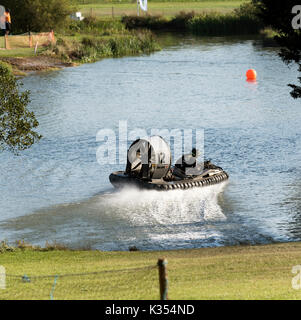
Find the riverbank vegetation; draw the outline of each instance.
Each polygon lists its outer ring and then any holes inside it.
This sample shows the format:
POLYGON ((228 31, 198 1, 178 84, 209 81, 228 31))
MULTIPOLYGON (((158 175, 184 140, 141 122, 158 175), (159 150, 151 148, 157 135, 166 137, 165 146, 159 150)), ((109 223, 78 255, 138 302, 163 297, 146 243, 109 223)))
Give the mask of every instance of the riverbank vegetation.
MULTIPOLYGON (((68 64, 93 62, 106 57, 117 57, 129 55, 149 54, 160 49, 155 37, 150 31, 157 30, 170 30, 176 32, 188 31, 198 35, 214 35, 221 36, 226 35, 259 34, 262 25, 254 13, 254 6, 245 1, 225 1, 215 0, 202 2, 210 3, 211 6, 218 5, 229 7, 231 2, 231 13, 207 11, 200 13, 193 11, 181 12, 172 17, 156 15, 126 15, 121 18, 111 17, 98 18, 91 10, 83 21, 74 21, 67 17, 67 13, 85 6, 92 5, 96 6, 108 2, 98 1, 64 1, 60 4, 64 9, 59 21, 52 10, 57 0, 45 1, 47 0, 37 1, 32 4, 26 0, 21 1, 30 10, 43 5, 50 13, 43 27, 43 20, 40 16, 35 23, 25 26, 23 17, 15 28, 24 31, 27 27, 39 31, 44 31, 54 27, 57 42, 48 46, 39 46, 37 50, 26 48, 0 51, 0 59, 9 58, 4 61, 10 63, 10 56, 17 69, 19 63, 21 71, 27 72, 27 66, 21 66, 25 60, 17 59, 18 55, 22 57, 32 57, 33 64, 29 66, 29 70, 33 70, 35 65, 37 70, 43 70, 41 63, 46 60, 46 68, 64 67, 68 64), (63 64, 59 65, 58 61, 50 61, 50 59, 61 59, 63 64), (37 58, 38 56, 49 57, 48 59, 37 58)), ((189 2, 170 2, 171 5, 185 4, 187 9, 189 2)), ((123 1, 115 5, 129 5, 128 1, 123 1)), ((17 8, 19 1, 13 0, 13 4, 17 8)), ((168 2, 161 3, 166 6, 168 2)))
MULTIPOLYGON (((74 21, 68 16, 77 9, 74 5, 74 1, 66 0, 43 0, 39 1, 19 0, 4 1, 4 5, 9 6, 13 14, 13 33, 26 33, 20 37, 20 43, 17 48, 12 48, 12 50, 1 50, 0 55, 0 59, 15 66, 14 71, 18 72, 32 70, 36 67, 37 70, 43 70, 41 63, 46 61, 46 68, 49 64, 51 70, 52 68, 66 66, 50 59, 59 59, 66 63, 80 63, 93 62, 102 58, 109 57, 118 57, 128 55, 148 54, 160 49, 153 36, 150 31, 129 31, 125 27, 119 20, 112 19, 104 21, 91 16, 86 17, 83 21, 74 21), (28 45, 28 32, 48 32, 55 29, 56 42, 48 45, 33 46, 33 48, 26 48, 28 45), (30 65, 26 59, 16 59, 20 57, 32 58, 33 63, 30 65), (37 56, 50 57, 47 59, 42 59, 37 56), (25 61, 26 65, 22 66, 25 61)), ((15 40, 13 34, 9 41, 15 40)))
POLYGON ((152 16, 148 15, 144 16, 122 16, 122 22, 130 29, 145 28, 153 30, 188 31, 198 35, 218 35, 216 36, 229 35, 258 34, 263 27, 263 25, 257 15, 256 9, 251 2, 243 3, 239 8, 234 9, 233 12, 225 14, 214 12, 204 12, 200 14, 193 11, 189 12, 182 11, 174 17, 170 18, 163 16, 152 16))
POLYGON ((16 75, 22 72, 46 70, 60 68, 73 65, 79 63, 93 62, 103 58, 127 56, 143 54, 149 54, 160 49, 160 47, 151 31, 145 30, 127 30, 121 22, 113 19, 103 21, 94 17, 88 17, 82 21, 72 21, 58 34, 56 34, 56 42, 45 46, 39 46, 37 50, 34 48, 20 48, 0 51, 0 59, 14 66, 14 71, 16 75))
POLYGON ((101 19, 92 15, 88 16, 82 21, 71 21, 67 28, 64 29, 64 35, 59 36, 56 45, 45 50, 44 54, 54 54, 66 61, 85 62, 92 62, 105 57, 118 57, 127 55, 144 54, 148 54, 160 49, 156 41, 154 35, 149 31, 156 30, 189 31, 196 34, 205 35, 259 34, 262 25, 256 15, 254 6, 251 3, 247 2, 238 7, 230 14, 212 13, 197 14, 194 12, 181 12, 174 17, 170 18, 163 16, 153 16, 149 15, 137 16, 124 16, 120 19, 113 18, 107 19, 101 19))
POLYGON ((100 37, 92 37, 86 36, 80 39, 72 39, 69 37, 60 37, 55 45, 43 53, 46 54, 55 54, 56 56, 69 61, 85 63, 94 62, 100 59, 110 57, 115 57, 128 56, 140 54, 148 54, 160 49, 155 40, 151 32, 145 31, 139 31, 141 32, 132 33, 121 36, 116 35, 100 37))
POLYGON ((83 63, 96 61, 102 58, 109 57, 115 57, 128 56, 142 54, 149 54, 160 49, 153 34, 149 30, 129 31, 125 27, 120 21, 108 20, 104 21, 93 17, 88 17, 82 21, 72 22, 65 31, 65 35, 58 36, 56 44, 47 48, 43 54, 56 56, 68 61, 79 62, 83 63))
POLYGON ((0 291, 0 299, 50 299, 52 293, 53 299, 159 299, 158 273, 156 265, 158 258, 166 257, 168 261, 169 299, 301 299, 301 291, 292 288, 292 279, 297 275, 292 273, 292 267, 300 264, 300 257, 301 243, 289 243, 253 246, 242 246, 166 251, 106 252, 86 250, 69 250, 64 247, 49 246, 49 250, 36 249, 22 244, 17 248, 4 248, 0 254, 0 264, 6 268, 6 279, 7 289, 0 291), (55 291, 53 289, 54 279, 56 279, 55 291))

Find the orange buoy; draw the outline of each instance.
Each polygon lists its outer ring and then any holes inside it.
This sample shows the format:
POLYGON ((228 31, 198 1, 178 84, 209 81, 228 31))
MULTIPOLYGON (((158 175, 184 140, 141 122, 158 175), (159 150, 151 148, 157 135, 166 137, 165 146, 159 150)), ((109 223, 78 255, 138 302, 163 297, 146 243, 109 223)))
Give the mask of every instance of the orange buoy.
POLYGON ((257 76, 257 72, 253 69, 249 69, 246 73, 247 80, 256 80, 257 76))

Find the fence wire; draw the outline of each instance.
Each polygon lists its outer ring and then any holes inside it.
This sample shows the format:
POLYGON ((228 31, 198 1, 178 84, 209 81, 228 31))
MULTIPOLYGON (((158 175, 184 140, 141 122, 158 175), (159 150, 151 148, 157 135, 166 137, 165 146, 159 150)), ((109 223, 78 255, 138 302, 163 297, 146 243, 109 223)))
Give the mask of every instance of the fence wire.
POLYGON ((96 272, 78 273, 47 275, 38 275, 36 276, 28 274, 20 275, 6 274, 6 289, 0 291, 0 299, 6 299, 49 300, 63 300, 67 299, 78 300, 95 299, 104 300, 116 300, 131 299, 135 300, 152 299, 159 299, 158 278, 157 266, 149 266, 147 267, 117 270, 108 270, 96 272))

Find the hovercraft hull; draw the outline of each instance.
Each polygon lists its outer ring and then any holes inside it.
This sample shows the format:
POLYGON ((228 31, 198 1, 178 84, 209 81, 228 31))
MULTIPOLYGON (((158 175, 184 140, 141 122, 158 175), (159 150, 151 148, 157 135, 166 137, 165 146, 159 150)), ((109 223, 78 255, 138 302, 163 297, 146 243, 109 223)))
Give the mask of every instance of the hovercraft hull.
POLYGON ((163 179, 157 179, 149 181, 140 179, 136 177, 132 177, 128 175, 123 171, 118 171, 111 174, 109 178, 112 185, 116 188, 122 188, 126 186, 133 186, 144 189, 153 190, 164 191, 180 189, 185 189, 198 188, 216 184, 220 183, 224 181, 228 180, 229 176, 226 172, 222 170, 217 173, 211 173, 210 169, 207 175, 191 177, 180 180, 166 181, 163 179))

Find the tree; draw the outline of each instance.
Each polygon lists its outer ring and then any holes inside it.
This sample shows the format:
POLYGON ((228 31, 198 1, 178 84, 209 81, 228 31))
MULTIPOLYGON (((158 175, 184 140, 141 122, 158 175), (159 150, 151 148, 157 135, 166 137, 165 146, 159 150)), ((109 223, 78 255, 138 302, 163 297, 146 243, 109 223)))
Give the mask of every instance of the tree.
POLYGON ((13 32, 26 32, 31 31, 35 32, 55 30, 61 29, 66 22, 69 15, 75 10, 72 6, 73 0, 2 0, 1 3, 4 6, 10 9, 11 13, 13 32))
POLYGON ((35 117, 34 113, 27 110, 27 106, 30 101, 29 98, 29 91, 27 91, 20 93, 18 84, 8 65, 1 62, 0 65, 0 150, 9 150, 16 153, 21 150, 24 150, 32 146, 35 141, 39 140, 41 136, 33 130, 39 124, 35 117))
MULTIPOLYGON (((258 15, 262 20, 266 26, 272 27, 278 34, 275 39, 281 47, 279 55, 286 64, 297 63, 299 72, 301 73, 301 17, 300 13, 292 12, 293 8, 299 3, 295 0, 251 0, 258 10, 258 15), (297 24, 294 29, 293 23, 294 19, 297 24)), ((290 84, 288 85, 292 88, 291 95, 294 98, 301 98, 301 86, 290 84)), ((297 78, 301 84, 301 76, 297 78)))

